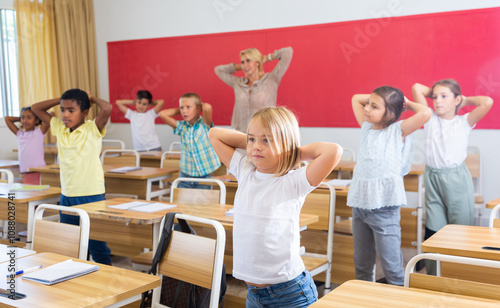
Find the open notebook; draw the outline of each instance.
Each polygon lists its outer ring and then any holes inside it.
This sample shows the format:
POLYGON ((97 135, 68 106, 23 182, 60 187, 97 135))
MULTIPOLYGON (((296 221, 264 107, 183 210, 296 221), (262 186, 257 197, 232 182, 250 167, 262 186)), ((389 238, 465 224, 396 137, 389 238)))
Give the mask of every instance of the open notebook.
POLYGON ((107 206, 110 208, 116 209, 136 211, 150 213, 163 210, 174 208, 176 207, 176 205, 170 204, 158 203, 156 202, 154 203, 138 201, 134 201, 134 202, 125 203, 111 206, 107 206))
POLYGON ((120 168, 115 168, 108 171, 109 173, 113 173, 126 174, 128 172, 142 169, 142 167, 118 167, 120 168))
POLYGON ((51 285, 74 278, 99 270, 99 265, 77 262, 70 259, 65 261, 52 265, 32 273, 24 274, 21 278, 28 280, 48 285, 51 285))
POLYGON ((17 192, 36 191, 40 191, 48 189, 51 186, 47 185, 25 185, 16 183, 16 184, 13 185, 10 190, 12 192, 17 192))

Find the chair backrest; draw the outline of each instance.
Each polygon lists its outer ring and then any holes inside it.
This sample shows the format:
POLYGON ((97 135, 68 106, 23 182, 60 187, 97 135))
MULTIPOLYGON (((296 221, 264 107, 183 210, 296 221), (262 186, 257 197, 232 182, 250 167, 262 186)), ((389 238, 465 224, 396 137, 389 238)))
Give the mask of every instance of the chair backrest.
POLYGON ((181 147, 181 143, 178 141, 174 141, 176 142, 172 142, 169 147, 169 151, 173 151, 180 152, 181 150, 180 145, 181 147))
POLYGON ((125 143, 123 141, 119 140, 107 139, 102 139, 103 147, 105 143, 106 144, 112 143, 114 145, 111 147, 118 149, 125 149, 125 143))
POLYGON ((226 204, 226 188, 223 182, 217 179, 208 178, 204 179, 192 178, 178 178, 173 181, 171 188, 170 199, 170 203, 193 204, 215 204, 213 203, 226 204), (211 184, 213 185, 216 184, 219 186, 219 190, 205 189, 199 189, 177 188, 179 182, 197 182, 211 184))
MULTIPOLYGON (((356 155, 355 151, 349 148, 344 148, 343 150, 343 154, 341 158, 342 161, 350 161, 355 162, 356 160, 356 155)), ((337 176, 338 179, 351 179, 353 174, 353 172, 349 171, 338 171, 337 176)))
POLYGON ((472 177, 474 186, 474 193, 477 195, 482 195, 482 179, 481 181, 482 175, 482 163, 480 149, 474 146, 469 146, 467 149, 468 154, 465 161, 466 165, 468 168, 472 177))
POLYGON ((101 155, 101 163, 108 165, 120 165, 134 167, 140 167, 140 157, 138 152, 134 150, 109 149, 103 151, 101 155))
POLYGON ((500 262, 497 261, 449 255, 430 253, 424 253, 414 257, 408 262, 405 272, 404 287, 417 288, 455 294, 478 297, 497 300, 500 300, 500 285, 496 284, 491 284, 459 279, 444 277, 413 273, 414 267, 418 261, 425 259, 463 264, 500 269, 500 262))
POLYGON ((168 155, 172 155, 179 156, 181 152, 175 151, 164 151, 162 154, 160 162, 160 168, 170 168, 179 169, 180 165, 180 157, 178 158, 167 158, 168 155))
POLYGON ((47 204, 43 204, 38 206, 35 212, 34 223, 32 230, 33 250, 39 252, 55 252, 67 256, 87 260, 90 224, 90 220, 86 211, 71 207, 47 204), (51 221, 43 219, 43 213, 45 209, 50 209, 73 213, 80 216, 80 226, 51 221))
POLYGON ((10 184, 14 183, 14 175, 11 170, 5 169, 0 169, 0 179, 3 179, 4 177, 8 178, 6 179, 6 183, 10 184))
MULTIPOLYGON (((323 216, 323 221, 326 214, 327 218, 327 223, 326 228, 327 232, 326 255, 314 254, 312 255, 327 260, 326 268, 307 269, 311 272, 312 277, 324 271, 326 272, 325 283, 325 294, 329 292, 330 288, 332 264, 333 243, 335 220, 336 194, 334 186, 327 182, 323 182, 318 186, 328 188, 329 194, 315 194, 322 199, 315 200, 306 198, 302 211, 302 213, 312 214, 311 213, 323 216), (324 204, 327 199, 328 207, 326 213, 324 204), (317 204, 318 200, 321 204, 317 204)), ((307 252, 305 256, 310 256, 307 252)))
POLYGON ((349 148, 343 148, 343 154, 341 158, 341 160, 346 161, 356 161, 356 154, 354 150, 349 148))
POLYGON ((499 215, 500 211, 500 204, 498 204, 491 210, 489 220, 489 227, 492 228, 500 228, 500 219, 499 215))
MULTIPOLYGON (((163 256, 158 266, 158 275, 162 275, 170 277, 206 288, 211 289, 210 306, 214 308, 218 306, 226 236, 223 226, 217 221, 178 213, 175 218, 214 227, 216 234, 216 239, 213 239, 193 234, 189 234, 177 231, 173 231, 167 251, 163 256)), ((161 291, 161 286, 153 291, 152 307, 159 307, 159 303, 161 291)), ((163 230, 164 220, 163 218, 160 229, 163 230)))

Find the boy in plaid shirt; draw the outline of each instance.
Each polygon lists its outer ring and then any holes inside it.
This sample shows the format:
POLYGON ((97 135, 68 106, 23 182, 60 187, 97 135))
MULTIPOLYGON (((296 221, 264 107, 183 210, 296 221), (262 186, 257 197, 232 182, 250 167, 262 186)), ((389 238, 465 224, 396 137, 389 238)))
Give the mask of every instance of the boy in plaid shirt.
MULTIPOLYGON (((220 161, 212 147, 208 139, 208 132, 212 124, 212 106, 207 103, 202 103, 200 97, 195 93, 186 93, 180 97, 180 108, 175 108, 167 109, 160 112, 160 118, 174 129, 174 134, 179 135, 181 139, 181 151, 180 172, 179 177, 200 178, 209 178, 211 173, 218 169, 221 165, 220 161), (183 121, 178 121, 172 117, 181 114, 183 121)), ((201 185, 197 182, 181 182, 177 187, 186 188, 192 188, 207 189, 211 186, 201 185)))

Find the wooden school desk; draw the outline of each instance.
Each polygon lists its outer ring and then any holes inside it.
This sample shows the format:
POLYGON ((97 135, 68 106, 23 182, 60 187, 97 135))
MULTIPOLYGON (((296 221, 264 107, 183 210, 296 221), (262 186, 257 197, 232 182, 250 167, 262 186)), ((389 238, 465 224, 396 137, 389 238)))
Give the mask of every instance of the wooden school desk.
POLYGON ((412 288, 406 288, 399 286, 355 280, 351 280, 342 284, 310 306, 312 308, 351 307, 453 307, 462 308, 479 307, 500 307, 500 301, 486 299, 427 290, 412 288))
MULTIPOLYGON (((234 206, 230 205, 213 204, 207 205, 193 205, 177 204, 176 208, 150 213, 143 213, 135 211, 113 209, 108 206, 141 200, 120 198, 102 201, 75 206, 84 210, 88 213, 91 220, 90 233, 90 238, 104 241, 122 246, 132 246, 136 248, 154 248, 154 250, 160 234, 160 224, 162 219, 167 212, 180 212, 184 214, 196 216, 215 220, 219 221, 225 228, 228 239, 226 242, 226 252, 230 251, 232 256, 232 241, 230 241, 232 234, 233 216, 226 216, 225 213, 234 206)), ((314 215, 301 214, 299 224, 303 227, 318 221, 318 216, 314 215)))
MULTIPOLYGON (((54 164, 58 163, 58 151, 57 144, 55 143, 51 143, 49 144, 45 144, 44 147, 44 157, 46 164, 54 164)), ((101 152, 107 149, 119 149, 116 147, 102 147, 101 152)), ((13 152, 18 152, 18 149, 13 149, 13 152)))
MULTIPOLYGON (((163 151, 148 151, 146 152, 139 152, 140 160, 140 166, 143 167, 151 167, 160 168, 161 164, 161 157, 163 153, 163 151)), ((180 153, 178 154, 167 154, 165 159, 169 159, 180 160, 180 153)), ((129 156, 132 154, 124 154, 124 156, 129 156)))
POLYGON ((486 208, 493 209, 496 205, 500 204, 500 198, 499 198, 492 200, 486 203, 486 208))
MULTIPOLYGON (((402 247, 413 248, 417 248, 417 253, 421 252, 423 216, 423 177, 424 165, 414 165, 408 175, 404 177, 406 191, 418 192, 418 208, 413 208, 407 207, 401 208, 402 242, 402 247)), ((313 201, 314 205, 312 206, 305 204, 303 210, 304 213, 315 214, 320 216, 319 222, 309 226, 310 229, 327 230, 328 220, 328 203, 322 205, 317 202, 313 201)), ((348 188, 346 189, 336 189, 336 194, 335 215, 342 217, 352 217, 352 209, 346 205, 347 201, 348 188)), ((213 178, 223 181, 226 187, 226 203, 233 204, 235 195, 238 185, 235 176, 230 175, 217 176, 213 178)), ((317 199, 316 194, 329 194, 329 190, 319 187, 309 194, 306 201, 317 199)), ((336 230, 348 230, 350 231, 341 233, 350 233, 351 227, 344 224, 344 222, 350 223, 348 220, 335 225, 336 230)), ((353 171, 353 162, 345 162, 338 170, 347 171, 353 171)))
MULTIPOLYGON (((488 246, 493 247, 500 247, 500 228, 494 228, 475 226, 453 225, 446 225, 423 243, 421 248, 425 252, 429 252, 452 255, 500 261, 500 250, 495 250, 483 249, 482 247, 488 246)), ((441 262, 441 276, 494 284, 500 284, 500 270, 492 268, 486 268, 468 265, 441 262)))
MULTIPOLYGON (((19 162, 16 160, 0 160, 0 169, 11 169, 18 168, 19 166, 19 162)), ((6 180, 5 174, 2 173, 2 174, 0 177, 1 180, 6 180)))
MULTIPOLYGON (((159 168, 161 165, 161 157, 164 152, 160 151, 150 151, 146 152, 139 152, 140 158, 140 167, 154 167, 159 168)), ((177 162, 164 167, 171 167, 174 165, 178 167, 181 157, 180 152, 178 154, 170 153, 165 156, 165 160, 170 160, 177 162)), ((226 174, 226 169, 224 165, 220 165, 222 166, 210 175, 214 176, 226 174)), ((124 154, 124 156, 128 156, 131 154, 124 154)))
MULTIPOLYGON (((423 200, 423 173, 426 165, 413 165, 409 174, 404 177, 406 191, 418 192, 418 208, 401 208, 401 247, 416 248, 419 252, 422 240, 423 200)), ((308 230, 301 233, 303 244, 307 250, 319 253, 326 253, 326 235, 324 231, 328 230, 328 223, 329 215, 328 204, 329 191, 319 186, 307 196, 301 213, 319 215, 319 221, 308 226, 308 230)), ((352 256, 354 249, 353 245, 351 220, 343 220, 335 224, 332 276, 332 282, 338 284, 355 278, 354 263, 352 256)), ((347 204, 348 188, 335 190, 335 216, 346 218, 352 216, 352 209, 347 204)), ((226 203, 234 203, 234 197, 238 184, 235 177, 231 175, 213 177, 222 180, 226 186, 226 203)), ((336 167, 334 171, 353 172, 356 162, 347 161, 341 161, 336 167)), ((315 280, 325 280, 324 275, 318 275, 315 280)), ((332 178, 338 178, 335 174, 332 178)))
POLYGON ((468 257, 495 260, 500 261, 500 251, 496 250, 481 249, 485 246, 500 247, 500 228, 494 228, 474 226, 455 225, 451 224, 445 226, 428 239, 422 243, 422 250, 425 252, 430 252, 468 257))
MULTIPOLYGON (((154 191, 152 183, 169 178, 174 173, 179 171, 176 169, 170 169, 147 167, 143 167, 139 170, 131 171, 124 174, 121 174, 106 172, 112 169, 120 166, 103 165, 107 193, 124 193, 136 195, 141 199, 151 200, 151 198, 165 194, 164 190, 154 191)), ((41 167, 30 168, 30 171, 40 172, 41 176, 41 184, 48 184, 52 186, 60 186, 60 172, 58 163, 41 167)))
POLYGON ((19 162, 16 160, 0 160, 0 169, 4 169, 17 168, 19 167, 19 162))
MULTIPOLYGON (((1 307, 24 307, 28 308, 39 307, 64 308, 93 307, 118 307, 139 300, 141 293, 160 286, 160 277, 125 269, 99 264, 100 270, 49 286, 19 278, 16 279, 16 291, 27 295, 25 299, 13 300, 0 296, 1 307)), ((77 259, 53 253, 41 253, 29 256, 17 260, 17 267, 21 269, 33 267, 42 264, 43 268, 70 259, 79 262, 94 264, 96 263, 77 259)), ((7 289, 6 279, 1 279, 0 287, 7 289)))
MULTIPOLYGON (((0 244, 0 264, 4 262, 8 262, 13 258, 8 253, 15 249, 15 258, 13 259, 17 259, 32 255, 37 253, 35 251, 23 248, 8 246, 9 245, 0 244)), ((0 275, 5 274, 2 272, 0 272, 0 275)), ((7 269, 6 274, 9 273, 7 269)))
MULTIPOLYGON (((15 216, 14 218, 16 222, 25 223, 27 224, 27 248, 31 248, 32 234, 32 230, 35 208, 38 204, 49 203, 56 204, 60 199, 61 191, 60 187, 50 186, 48 189, 40 191, 18 192, 14 192, 14 200, 10 200, 7 195, 0 195, 0 220, 9 220, 9 212, 8 207, 10 202, 15 204, 15 216)), ((4 188, 8 187, 8 184, 0 183, 0 188, 4 188)), ((4 238, 6 238, 6 232, 4 232, 4 238)))

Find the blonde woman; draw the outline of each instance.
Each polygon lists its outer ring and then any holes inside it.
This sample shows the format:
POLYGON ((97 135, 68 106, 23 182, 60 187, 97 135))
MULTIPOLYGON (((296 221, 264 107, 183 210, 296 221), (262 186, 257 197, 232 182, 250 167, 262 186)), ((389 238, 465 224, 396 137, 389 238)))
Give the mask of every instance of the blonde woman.
POLYGON ((293 51, 292 47, 286 47, 275 51, 266 55, 262 55, 260 51, 254 48, 247 49, 240 52, 240 63, 232 63, 215 67, 215 73, 221 80, 233 88, 235 93, 235 101, 231 124, 232 128, 245 133, 250 119, 255 112, 263 107, 276 106, 278 86, 292 59, 293 51), (264 73, 263 68, 264 63, 274 60, 279 61, 270 73, 264 73), (238 77, 232 74, 241 69, 245 73, 245 77, 238 77))

